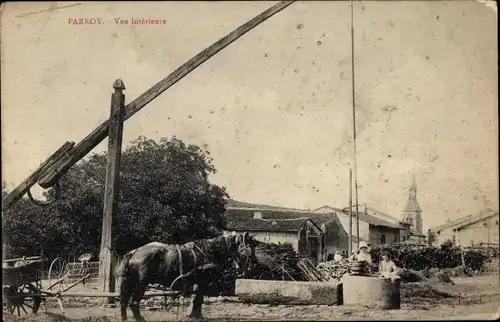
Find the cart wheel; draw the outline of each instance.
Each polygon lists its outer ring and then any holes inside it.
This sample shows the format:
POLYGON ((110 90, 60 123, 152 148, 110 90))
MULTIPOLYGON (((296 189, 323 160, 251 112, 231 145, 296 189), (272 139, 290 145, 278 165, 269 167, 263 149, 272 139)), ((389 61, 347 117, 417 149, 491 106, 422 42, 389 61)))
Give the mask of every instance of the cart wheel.
POLYGON ((51 264, 49 269, 48 278, 49 285, 48 288, 50 290, 63 291, 67 286, 67 282, 69 275, 69 269, 67 265, 65 260, 58 256, 51 264))
POLYGON ((39 290, 39 288, 32 284, 25 284, 17 287, 13 286, 7 289, 4 293, 5 298, 4 305, 4 310, 13 315, 23 316, 37 313, 40 307, 42 300, 39 290))

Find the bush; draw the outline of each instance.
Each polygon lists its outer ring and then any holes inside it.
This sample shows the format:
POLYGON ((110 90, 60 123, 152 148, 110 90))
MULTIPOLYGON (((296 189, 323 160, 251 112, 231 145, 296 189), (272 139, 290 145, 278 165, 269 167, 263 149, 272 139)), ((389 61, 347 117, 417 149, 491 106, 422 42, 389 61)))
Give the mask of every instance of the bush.
POLYGON ((463 265, 462 258, 463 251, 463 260, 467 268, 474 270, 481 270, 486 262, 487 256, 476 250, 463 250, 458 247, 447 247, 417 246, 405 245, 393 246, 382 245, 374 247, 370 252, 374 262, 378 264, 380 260, 380 253, 385 250, 390 254, 392 259, 398 267, 415 270, 422 270, 426 268, 452 268, 463 265))

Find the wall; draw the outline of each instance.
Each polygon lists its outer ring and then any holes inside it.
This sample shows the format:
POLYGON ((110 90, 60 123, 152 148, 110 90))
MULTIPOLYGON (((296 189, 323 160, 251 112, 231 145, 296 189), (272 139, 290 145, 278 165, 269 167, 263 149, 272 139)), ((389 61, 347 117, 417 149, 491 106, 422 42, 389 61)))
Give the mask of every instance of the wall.
POLYGON ((341 223, 337 217, 333 216, 332 221, 326 224, 325 231, 325 247, 324 256, 325 260, 327 259, 329 254, 334 254, 337 250, 341 252, 344 250, 347 251, 348 249, 348 236, 341 223))
POLYGON ((394 243, 399 242, 400 235, 400 231, 401 230, 388 227, 383 227, 370 225, 370 231, 369 242, 375 245, 378 245, 382 243, 382 236, 385 236, 385 244, 390 244, 394 243))
MULTIPOLYGON (((368 240, 369 238, 369 224, 363 221, 360 221, 359 224, 360 230, 359 235, 360 233, 360 239, 363 240, 368 240)), ((335 212, 335 213, 340 221, 340 222, 347 233, 349 232, 349 216, 350 215, 339 212, 335 212)), ((353 236, 356 236, 356 220, 354 214, 353 215, 352 228, 352 232, 353 236)))
POLYGON ((410 238, 410 230, 409 226, 405 226, 408 228, 403 230, 400 230, 399 235, 399 240, 400 242, 404 242, 410 238))
POLYGON ((436 241, 434 244, 440 245, 449 240, 453 241, 453 237, 455 234, 455 233, 452 228, 448 228, 443 230, 438 233, 436 233, 436 241))
POLYGON ((411 221, 410 221, 412 224, 411 228, 415 230, 420 233, 422 233, 422 228, 423 224, 422 220, 422 216, 420 212, 405 212, 403 215, 403 219, 404 221, 408 221, 411 217, 411 221))
POLYGON ((480 243, 499 243, 499 228, 498 223, 499 219, 498 215, 493 217, 487 218, 471 225, 464 227, 456 232, 456 243, 460 245, 466 246, 470 246, 477 245, 480 243))

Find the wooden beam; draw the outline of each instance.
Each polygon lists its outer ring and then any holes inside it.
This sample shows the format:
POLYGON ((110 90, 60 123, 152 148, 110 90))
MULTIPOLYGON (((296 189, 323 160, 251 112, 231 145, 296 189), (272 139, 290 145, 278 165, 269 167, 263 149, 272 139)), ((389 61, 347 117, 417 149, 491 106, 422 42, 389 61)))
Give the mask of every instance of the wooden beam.
POLYGON ((60 158, 64 156, 72 149, 75 144, 74 142, 68 142, 70 141, 64 143, 61 147, 44 161, 28 178, 9 193, 2 201, 2 211, 4 212, 20 199, 23 195, 27 193, 32 186, 36 184, 39 176, 42 172, 57 162, 60 158))
MULTIPOLYGON (((281 1, 239 27, 230 33, 199 53, 151 88, 127 105, 124 112, 124 121, 132 116, 154 99, 210 58, 255 27, 293 3, 295 1, 281 1)), ((109 128, 109 121, 105 121, 77 145, 69 156, 52 167, 41 176, 37 181, 40 186, 45 188, 53 186, 72 166, 86 155, 101 142, 105 139, 108 134, 109 128)))
MULTIPOLYGON (((54 291, 41 290, 41 293, 49 296, 72 297, 98 297, 111 298, 115 298, 119 297, 119 292, 62 292, 62 293, 54 291)), ((176 296, 182 293, 178 291, 172 291, 166 290, 168 291, 148 291, 144 294, 143 298, 159 296, 176 296)))
MULTIPOLYGON (((121 92, 126 88, 121 80, 116 80, 112 87, 116 90, 112 95, 110 118, 108 151, 106 179, 104 201, 102 232, 99 271, 99 292, 114 292, 115 280, 112 273, 112 238, 111 234, 112 223, 112 219, 116 212, 119 194, 120 184, 120 165, 123 130, 123 117, 125 96, 121 92)), ((110 299, 106 298, 103 304, 108 304, 110 299)))

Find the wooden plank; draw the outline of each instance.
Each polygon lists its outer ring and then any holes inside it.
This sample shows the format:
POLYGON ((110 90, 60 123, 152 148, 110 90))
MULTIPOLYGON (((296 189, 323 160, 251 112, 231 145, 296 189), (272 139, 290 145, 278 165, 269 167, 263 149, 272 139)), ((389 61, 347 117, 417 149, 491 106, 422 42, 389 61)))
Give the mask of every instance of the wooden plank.
MULTIPOLYGON (((126 120, 132 116, 154 99, 210 58, 239 38, 275 14, 279 12, 291 4, 296 1, 281 1, 244 24, 199 53, 151 88, 130 103, 125 107, 124 120, 126 120)), ((107 137, 109 129, 109 121, 105 121, 79 143, 73 150, 69 157, 61 160, 37 179, 40 186, 45 188, 53 186, 59 179, 63 175, 75 164, 107 137)))
MULTIPOLYGON (((119 292, 63 292, 58 295, 59 292, 41 290, 42 293, 49 296, 72 297, 94 297, 111 298, 115 298, 119 297, 119 292)), ((149 291, 144 294, 143 298, 161 296, 174 296, 182 294, 177 291, 149 291)))
MULTIPOLYGON (((30 257, 24 257, 19 258, 11 259, 2 260, 3 263, 10 263, 19 261, 24 260, 28 261, 35 260, 39 260, 43 258, 40 256, 32 256, 30 257)), ((46 261, 46 259, 43 260, 46 261)))
MULTIPOLYGON (((112 235, 112 217, 116 214, 120 185, 120 165, 123 131, 123 118, 125 97, 122 93, 125 87, 122 81, 118 79, 113 85, 115 91, 112 95, 112 99, 109 123, 110 122, 109 133, 106 180, 105 187, 101 245, 99 271, 99 290, 102 292, 113 292, 115 283, 112 273, 112 235)), ((109 299, 105 299, 103 304, 109 304, 109 299)))

